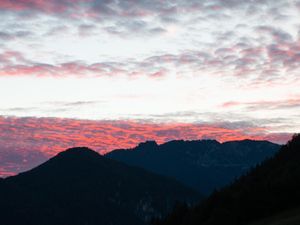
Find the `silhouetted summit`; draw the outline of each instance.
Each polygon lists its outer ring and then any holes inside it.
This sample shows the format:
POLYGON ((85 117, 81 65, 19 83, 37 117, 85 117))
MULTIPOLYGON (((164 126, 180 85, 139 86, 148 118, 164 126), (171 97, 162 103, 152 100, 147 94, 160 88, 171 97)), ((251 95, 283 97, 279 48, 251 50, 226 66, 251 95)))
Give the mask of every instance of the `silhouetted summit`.
POLYGON ((131 149, 117 150, 111 152, 105 155, 106 157, 124 162, 130 165, 137 166, 159 174, 175 178, 178 180, 202 193, 208 194, 217 188, 223 187, 231 182, 235 179, 248 171, 252 167, 275 154, 281 146, 267 141, 257 141, 251 140, 233 141, 221 143, 215 140, 199 140, 191 141, 175 140, 159 145, 152 141, 139 144, 136 148, 131 149))
POLYGON ((100 154, 95 151, 92 150, 92 149, 85 147, 73 147, 75 148, 70 148, 62 152, 58 153, 57 157, 61 155, 65 156, 70 155, 75 155, 81 157, 96 157, 101 156, 100 154))
POLYGON ((194 207, 189 209, 183 208, 179 211, 178 209, 163 221, 154 224, 167 225, 218 225, 222 224, 235 225, 255 225, 273 225, 277 224, 292 225, 300 224, 300 153, 300 135, 295 135, 292 140, 282 147, 280 151, 273 157, 267 160, 236 181, 231 185, 217 192, 215 192, 205 201, 194 207))
POLYGON ((156 150, 158 148, 158 144, 154 141, 145 141, 147 142, 143 142, 139 144, 138 145, 136 148, 136 150, 146 151, 149 150, 156 150))
POLYGON ((85 224, 94 225, 104 224, 119 225, 137 225, 144 224, 154 216, 162 216, 170 212, 176 201, 182 201, 191 202, 199 200, 199 196, 196 192, 185 187, 176 181, 168 178, 153 174, 142 169, 129 166, 102 156, 88 148, 82 147, 78 148, 72 148, 60 153, 43 164, 27 172, 0 180, 0 224, 11 225, 27 224, 32 225, 81 225, 85 224))
MULTIPOLYGON (((79 161, 82 163, 89 161, 105 160, 103 156, 89 148, 85 147, 73 147, 75 148, 70 148, 65 151, 59 153, 54 157, 49 160, 50 161, 56 161, 61 160, 65 161, 61 163, 65 163, 67 161, 79 161)), ((46 164, 47 166, 47 161, 46 164)))

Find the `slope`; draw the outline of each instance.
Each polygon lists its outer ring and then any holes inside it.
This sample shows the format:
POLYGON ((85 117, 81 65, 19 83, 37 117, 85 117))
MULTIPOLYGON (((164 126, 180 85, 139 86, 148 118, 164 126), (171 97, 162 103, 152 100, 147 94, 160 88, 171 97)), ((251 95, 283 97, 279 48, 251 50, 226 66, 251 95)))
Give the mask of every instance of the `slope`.
POLYGON ((226 188, 214 193, 204 202, 182 213, 178 220, 178 212, 172 214, 162 222, 158 222, 155 224, 190 225, 219 225, 223 224, 238 225, 242 225, 257 221, 260 221, 266 218, 275 217, 280 214, 300 207, 300 135, 295 135, 292 140, 287 143, 273 158, 267 160, 226 188))
POLYGON ((87 148, 73 148, 59 154, 43 164, 27 172, 0 181, 0 210, 1 224, 10 225, 22 224, 39 225, 71 225, 96 224, 127 225, 143 224, 155 216, 161 217, 171 210, 176 200, 190 202, 194 199, 199 199, 199 194, 185 187, 175 180, 152 174, 142 169, 131 167, 119 162, 102 157, 97 153, 87 148))

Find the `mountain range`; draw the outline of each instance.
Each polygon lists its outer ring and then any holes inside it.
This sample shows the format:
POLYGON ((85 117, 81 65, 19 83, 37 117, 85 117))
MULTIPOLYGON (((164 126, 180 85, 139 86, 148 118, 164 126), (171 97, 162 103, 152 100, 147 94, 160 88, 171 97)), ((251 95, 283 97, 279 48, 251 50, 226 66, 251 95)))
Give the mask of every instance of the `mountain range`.
POLYGON ((105 155, 105 157, 123 162, 127 164, 140 167, 152 172, 177 179, 179 181, 203 194, 208 195, 213 191, 229 184, 236 178, 246 173, 250 168, 255 166, 266 159, 271 157, 280 149, 280 145, 275 144, 267 141, 256 141, 252 140, 234 141, 220 143, 214 140, 201 140, 191 141, 175 140, 159 145, 154 141, 149 141, 140 144, 136 147, 132 149, 122 149, 113 151, 105 155))
POLYGON ((0 180, 0 224, 7 225, 94 225, 141 225, 147 223, 152 217, 162 217, 171 211, 177 201, 191 203, 198 201, 202 198, 197 192, 184 186, 173 179, 150 173, 143 169, 126 165, 111 159, 106 158, 87 148, 82 147, 69 149, 60 153, 43 164, 27 172, 0 180))
POLYGON ((159 145, 154 140, 139 144, 136 148, 116 150, 104 156, 88 148, 82 147, 72 148, 60 153, 46 162, 31 170, 14 176, 0 179, 0 224, 11 225, 86 225, 145 225, 150 223, 154 225, 288 225, 300 224, 300 163, 300 135, 296 136, 283 147, 266 141, 255 141, 249 140, 220 143, 213 140, 185 141, 172 141, 159 145), (205 198, 198 191, 210 195, 205 198))
POLYGON ((295 135, 292 140, 282 147, 278 153, 273 157, 265 161, 238 179, 231 185, 213 193, 204 201, 193 207, 183 206, 174 210, 172 214, 162 221, 157 221, 152 224, 159 225, 220 225, 224 224, 233 225, 293 225, 300 224, 300 139, 300 135, 295 135))

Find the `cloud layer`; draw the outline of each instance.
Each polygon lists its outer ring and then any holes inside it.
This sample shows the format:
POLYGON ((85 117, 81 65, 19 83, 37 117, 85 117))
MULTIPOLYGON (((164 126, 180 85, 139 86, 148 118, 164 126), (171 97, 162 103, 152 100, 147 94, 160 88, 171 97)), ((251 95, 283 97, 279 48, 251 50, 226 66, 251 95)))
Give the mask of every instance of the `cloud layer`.
POLYGON ((215 138, 221 141, 248 138, 266 139, 282 143, 294 132, 298 132, 300 125, 299 109, 300 105, 300 0, 173 0, 169 1, 155 0, 61 0, 46 1, 34 0, 1 0, 0 5, 0 93, 3 97, 0 102, 0 162, 2 175, 18 172, 35 165, 67 147, 84 145, 102 152, 121 147, 131 147, 141 141, 154 139, 161 143, 168 140, 181 138, 186 139, 215 138))
POLYGON ((178 0, 170 1, 130 1, 68 0, 48 2, 32 0, 30 1, 1 1, 0 8, 4 22, 0 23, 1 31, 0 35, 4 51, 0 53, 0 60, 1 76, 53 76, 57 77, 70 76, 114 76, 118 75, 158 77, 172 75, 175 67, 178 75, 185 76, 205 74, 234 77, 253 83, 270 82, 277 80, 299 81, 296 70, 299 70, 300 44, 299 2, 291 0, 287 1, 239 1, 233 0, 195 1, 191 0, 187 1, 178 0), (38 54, 32 51, 32 47, 38 50, 38 54), (113 60, 104 60, 108 58, 113 60))
POLYGON ((184 123, 178 124, 174 123, 162 124, 149 123, 133 121, 103 121, 81 120, 53 118, 34 118, 0 117, 0 176, 5 176, 17 173, 33 167, 58 153, 70 147, 79 146, 86 146, 103 153, 120 148, 129 148, 134 146, 141 142, 148 140, 155 140, 159 143, 177 139, 193 140, 200 139, 216 139, 222 142, 232 140, 238 140, 250 138, 255 139, 266 139, 280 143, 284 143, 292 135, 287 133, 278 133, 268 134, 265 128, 239 124, 190 124, 184 123))

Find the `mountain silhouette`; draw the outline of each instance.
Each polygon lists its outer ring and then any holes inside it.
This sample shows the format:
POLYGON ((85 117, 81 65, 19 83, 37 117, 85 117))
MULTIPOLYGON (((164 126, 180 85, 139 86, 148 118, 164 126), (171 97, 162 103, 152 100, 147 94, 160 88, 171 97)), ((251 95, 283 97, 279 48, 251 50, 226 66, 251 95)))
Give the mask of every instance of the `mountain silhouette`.
POLYGON ((208 194, 218 188, 225 186, 257 164, 272 156, 279 150, 281 146, 267 141, 255 141, 251 140, 235 141, 226 142, 222 144, 214 140, 187 141, 179 140, 177 141, 172 141, 159 145, 153 141, 149 141, 139 144, 136 148, 130 149, 122 149, 113 151, 105 155, 106 157, 124 162, 130 165, 137 166, 159 174, 175 178, 188 186, 193 188, 203 194, 208 194))
POLYGON ((300 224, 300 139, 300 135, 295 135, 292 140, 282 147, 280 151, 275 156, 259 165, 248 173, 236 181, 231 185, 219 191, 212 194, 209 198, 198 205, 189 209, 183 207, 179 210, 175 211, 163 221, 157 221, 152 224, 167 225, 219 225, 223 224, 234 225, 292 225, 300 224))
POLYGON ((101 225, 143 225, 153 217, 161 217, 167 214, 173 207, 177 200, 190 203, 200 199, 199 194, 176 181, 165 177, 153 174, 142 169, 129 166, 111 159, 106 158, 87 148, 82 147, 69 149, 60 153, 43 164, 27 172, 0 180, 0 224, 7 225, 86 225, 101 225))

